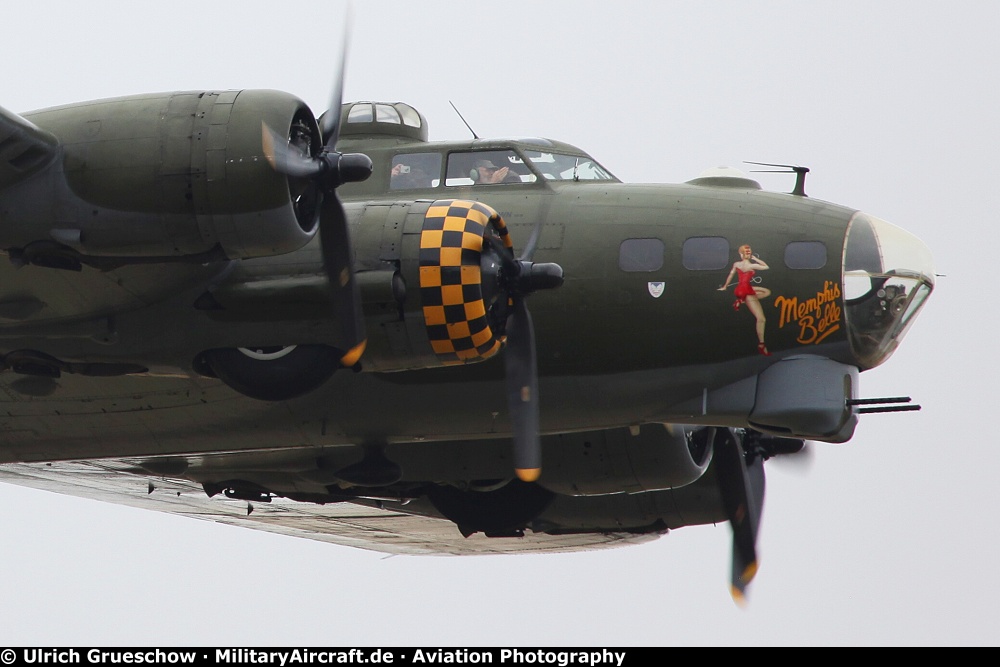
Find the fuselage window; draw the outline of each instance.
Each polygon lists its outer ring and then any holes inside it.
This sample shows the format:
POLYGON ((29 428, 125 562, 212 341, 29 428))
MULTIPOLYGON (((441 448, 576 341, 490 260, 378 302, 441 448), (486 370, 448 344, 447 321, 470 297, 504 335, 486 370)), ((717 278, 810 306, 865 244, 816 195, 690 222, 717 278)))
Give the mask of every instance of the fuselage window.
POLYGON ((788 243, 785 248, 784 261, 787 267, 793 269, 816 269, 823 268, 827 263, 827 249, 824 243, 817 241, 798 241, 788 243))
POLYGON ((496 150, 492 151, 484 151, 453 153, 449 155, 446 182, 446 186, 489 185, 519 183, 534 180, 534 177, 521 158, 511 150, 496 150))
POLYGON ((442 157, 439 153, 414 153, 410 154, 400 154, 393 157, 390 172, 390 190, 413 189, 436 187, 440 182, 440 177, 442 157))
POLYGON ((692 237, 685 240, 682 250, 682 265, 689 270, 719 270, 730 266, 730 248, 729 241, 722 237, 692 237))
POLYGON ((642 238, 640 239, 627 239, 620 244, 619 265, 621 270, 628 272, 650 272, 659 270, 664 264, 665 243, 657 238, 642 238))

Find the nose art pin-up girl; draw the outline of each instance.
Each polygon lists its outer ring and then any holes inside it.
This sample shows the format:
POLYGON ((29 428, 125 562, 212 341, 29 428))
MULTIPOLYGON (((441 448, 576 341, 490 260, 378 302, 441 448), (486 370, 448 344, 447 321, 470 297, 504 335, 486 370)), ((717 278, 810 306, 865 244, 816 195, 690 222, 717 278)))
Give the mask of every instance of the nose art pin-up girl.
POLYGON ((736 298, 733 304, 734 310, 739 310, 741 304, 746 303, 747 308, 756 319, 756 330, 758 341, 758 350, 761 355, 771 356, 764 343, 764 335, 766 320, 760 300, 768 297, 772 293, 769 289, 753 284, 755 273, 770 268, 767 264, 753 255, 750 245, 742 245, 738 250, 741 259, 734 263, 730 272, 723 286, 717 289, 724 292, 729 286, 735 274, 737 282, 734 292, 736 298))

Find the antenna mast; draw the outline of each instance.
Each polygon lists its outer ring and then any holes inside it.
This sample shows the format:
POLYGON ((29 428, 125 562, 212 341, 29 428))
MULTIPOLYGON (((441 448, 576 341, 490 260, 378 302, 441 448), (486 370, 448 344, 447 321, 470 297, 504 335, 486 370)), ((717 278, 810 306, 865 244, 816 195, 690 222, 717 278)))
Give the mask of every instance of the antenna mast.
POLYGON ((454 103, 449 100, 449 103, 455 111, 456 113, 472 134, 475 140, 480 138, 471 127, 464 117, 462 115, 454 104, 454 103))
POLYGON ((751 164, 763 166, 783 167, 779 170, 752 170, 757 173, 796 173, 796 181, 791 195, 806 197, 805 188, 805 179, 806 175, 810 170, 808 167, 793 165, 765 163, 746 161, 747 164, 751 164))

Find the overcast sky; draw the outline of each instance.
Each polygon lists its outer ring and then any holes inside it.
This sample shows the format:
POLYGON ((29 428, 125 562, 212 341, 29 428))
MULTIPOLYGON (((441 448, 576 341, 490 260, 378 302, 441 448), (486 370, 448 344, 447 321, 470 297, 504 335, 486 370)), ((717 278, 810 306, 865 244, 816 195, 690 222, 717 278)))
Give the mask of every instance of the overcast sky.
MULTIPOLYGON (((344 98, 410 102, 428 118, 432 140, 464 138, 469 133, 448 104, 454 102, 480 136, 543 136, 567 141, 586 150, 625 182, 689 181, 706 168, 752 161, 806 164, 810 196, 865 210, 905 228, 929 244, 943 278, 899 350, 886 364, 861 376, 861 396, 912 396, 922 412, 865 416, 849 444, 814 446, 808 469, 771 464, 759 546, 760 570, 741 609, 729 597, 730 528, 724 525, 680 529, 650 544, 586 554, 472 558, 394 557, 0 484, 0 645, 569 645, 995 645, 1000 643, 1000 550, 997 424, 998 297, 990 271, 998 250, 998 199, 1000 2, 972 1, 598 2, 591 0, 487 3, 356 1, 344 98)), ((251 1, 91 2, 4 2, 0 45, 0 106, 17 112, 97 98, 163 90, 274 88, 296 93, 319 113, 329 104, 343 18, 341 4, 251 1)), ((758 174, 764 188, 789 192, 794 181, 786 175, 758 174)))

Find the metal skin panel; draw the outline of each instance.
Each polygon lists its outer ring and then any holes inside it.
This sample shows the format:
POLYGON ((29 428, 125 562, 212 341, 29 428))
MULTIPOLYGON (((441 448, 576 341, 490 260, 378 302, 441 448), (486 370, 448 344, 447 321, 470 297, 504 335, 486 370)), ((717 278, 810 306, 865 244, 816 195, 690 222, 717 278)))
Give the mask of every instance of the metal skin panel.
MULTIPOLYGON (((47 188, 53 191, 58 214, 44 210, 0 232, 4 247, 22 247, 34 241, 49 239, 53 229, 69 229, 80 239, 71 246, 85 255, 100 257, 151 257, 198 256, 219 246, 228 258, 243 258, 280 254, 300 248, 315 234, 315 221, 298 222, 292 209, 287 179, 274 172, 264 157, 261 143, 261 122, 286 131, 295 116, 309 112, 299 98, 274 91, 211 91, 143 95, 43 110, 25 116, 58 139, 63 160, 45 172, 47 188)), ((19 198, 17 189, 6 192, 15 205, 19 198)), ((34 193, 26 188, 21 196, 26 200, 34 193)))
POLYGON ((750 424, 764 432, 831 442, 846 442, 853 435, 858 419, 846 402, 857 397, 855 391, 858 378, 858 367, 837 363, 826 358, 809 355, 788 357, 764 371, 759 377, 755 406, 749 417, 750 424))
POLYGON ((693 428, 655 423, 632 428, 624 428, 549 436, 543 444, 547 457, 545 464, 545 479, 539 482, 546 488, 564 495, 585 496, 656 491, 687 486, 702 477, 712 460, 711 446, 700 460, 694 461, 687 440, 693 428))
POLYGON ((301 102, 291 96, 263 91, 244 91, 248 98, 246 113, 236 112, 219 139, 213 131, 216 105, 234 106, 233 98, 220 102, 222 93, 216 91, 192 92, 151 94, 98 101, 84 106, 67 106, 33 112, 24 116, 57 137, 65 148, 65 168, 71 189, 89 204, 116 210, 157 213, 187 213, 192 207, 191 199, 183 196, 163 199, 160 192, 150 186, 158 175, 203 173, 204 167, 192 167, 192 160, 205 151, 227 149, 226 160, 244 160, 234 173, 239 174, 256 163, 253 173, 257 180, 226 199, 227 213, 272 208, 283 203, 287 195, 280 177, 262 159, 260 120, 282 127, 288 124, 301 102))

